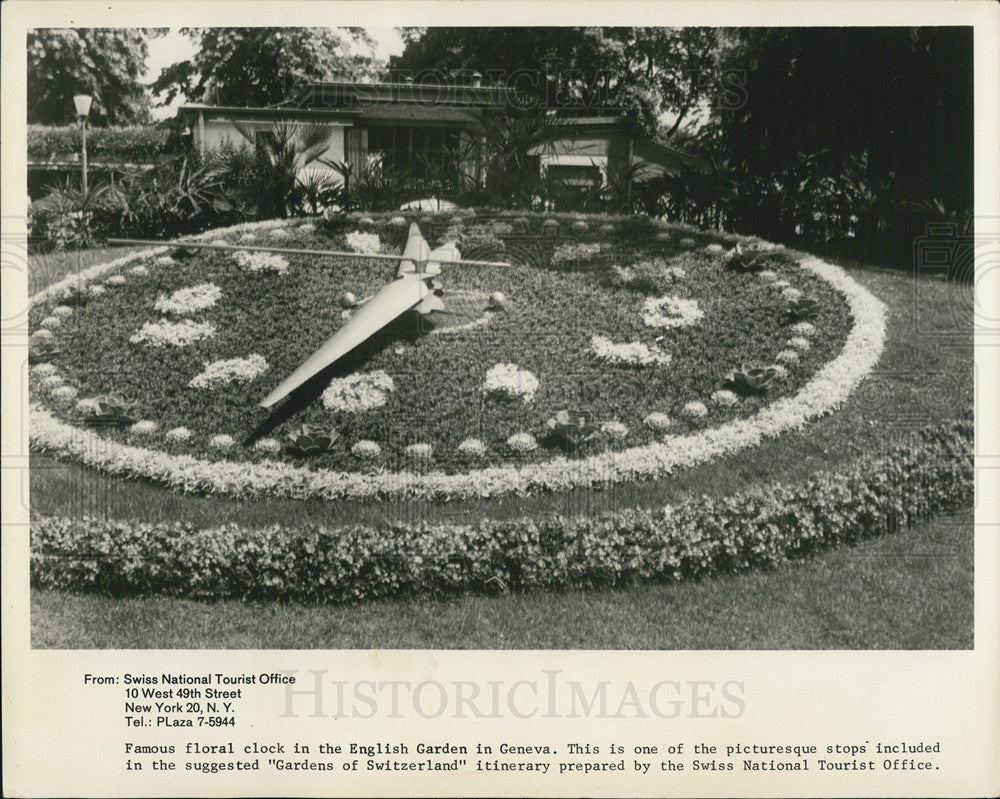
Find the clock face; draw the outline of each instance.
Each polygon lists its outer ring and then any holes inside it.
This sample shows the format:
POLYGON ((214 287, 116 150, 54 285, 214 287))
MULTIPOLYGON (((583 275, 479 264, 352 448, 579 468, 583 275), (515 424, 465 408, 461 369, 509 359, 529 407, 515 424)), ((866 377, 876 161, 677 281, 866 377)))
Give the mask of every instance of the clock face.
MULTIPOLYGON (((455 240, 463 258, 510 261, 507 267, 445 265, 440 276, 445 309, 424 315, 407 312, 315 378, 299 396, 275 410, 258 406, 265 396, 394 279, 396 262, 258 252, 198 251, 183 258, 161 253, 130 262, 32 306, 31 323, 36 343, 50 335, 56 345, 35 355, 32 394, 57 418, 113 442, 206 461, 278 462, 344 474, 435 471, 443 474, 631 450, 671 436, 683 437, 753 416, 770 403, 794 395, 841 350, 851 325, 848 307, 838 291, 785 255, 764 252, 749 272, 731 268, 730 242, 676 232, 668 236, 650 223, 620 220, 546 236, 540 217, 525 217, 518 223, 508 219, 445 218, 423 228, 431 246, 455 240), (789 303, 814 300, 813 309, 797 318, 789 313, 789 303), (121 400, 127 420, 117 423, 112 400, 121 400)), ((372 223, 286 225, 225 234, 220 243, 400 254, 410 220, 383 218, 372 223)))

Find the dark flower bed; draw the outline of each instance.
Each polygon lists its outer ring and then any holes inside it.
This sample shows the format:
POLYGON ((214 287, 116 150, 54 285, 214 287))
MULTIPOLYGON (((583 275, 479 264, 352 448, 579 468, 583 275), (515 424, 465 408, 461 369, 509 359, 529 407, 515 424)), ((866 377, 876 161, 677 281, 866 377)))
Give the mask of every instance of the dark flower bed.
MULTIPOLYGON (((642 219, 615 217, 559 218, 554 234, 545 217, 530 214, 415 216, 432 245, 456 239, 464 257, 511 261, 511 267, 445 266, 442 276, 449 313, 406 316, 385 335, 372 339, 316 385, 311 399, 272 416, 257 403, 343 323, 342 293, 368 298, 392 279, 393 263, 342 257, 287 256, 287 272, 250 271, 230 253, 203 251, 165 263, 146 261, 147 275, 121 270, 125 282, 104 281, 101 292, 63 316, 58 335, 63 348, 48 359, 84 398, 117 394, 137 402, 134 418, 156 422, 159 435, 138 442, 128 426, 100 430, 107 438, 205 458, 284 459, 291 463, 349 471, 434 468, 452 472, 511 460, 541 460, 566 451, 566 436, 553 436, 547 422, 562 410, 587 411, 597 425, 617 421, 627 428, 625 435, 592 435, 571 448, 570 457, 649 443, 663 434, 644 421, 650 413, 667 414, 674 434, 701 430, 753 414, 764 405, 794 392, 839 352, 851 323, 846 303, 832 288, 779 251, 765 256, 763 267, 819 303, 808 344, 763 391, 728 405, 711 399, 735 368, 772 365, 796 335, 783 290, 757 274, 726 269, 730 241, 682 229, 666 230, 642 219), (319 396, 330 378, 383 371, 393 380, 384 404, 361 413, 330 411, 319 396), (253 355, 264 356, 268 371, 248 382, 201 389, 187 385, 210 362, 253 355), (145 324, 161 320, 211 323, 216 334, 181 348, 129 341, 145 324), (696 301, 702 316, 690 326, 657 329, 644 322, 645 304, 661 295, 696 301), (530 400, 483 392, 486 373, 498 364, 513 364, 537 378, 538 386, 530 400), (222 295, 215 306, 182 317, 154 309, 158 298, 204 283, 216 285, 222 295), (599 358, 592 349, 595 335, 617 344, 640 344, 671 361, 642 365, 599 358), (288 446, 287 435, 307 424, 334 434, 322 451, 288 446), (536 449, 516 453, 506 442, 515 433, 529 433, 541 443, 536 449), (368 439, 382 448, 374 459, 359 458, 351 447, 368 439), (281 452, 259 450, 250 444, 261 437, 280 440, 281 452), (482 441, 486 452, 478 457, 458 447, 469 437, 482 441), (233 437, 236 447, 224 452, 209 443, 220 434, 233 437), (178 426, 191 430, 190 439, 173 441, 161 434, 178 426), (431 460, 413 460, 413 444, 430 444, 431 460), (487 296, 502 293, 502 308, 487 309, 487 296), (692 412, 690 403, 702 403, 707 413, 692 412)), ((254 241, 270 246, 344 250, 349 232, 376 233, 385 252, 401 253, 408 227, 389 216, 339 219, 277 239, 261 230, 254 241)), ((61 302, 58 298, 32 307, 30 322, 35 331, 61 302)), ((58 410, 61 419, 80 421, 71 403, 58 410)))

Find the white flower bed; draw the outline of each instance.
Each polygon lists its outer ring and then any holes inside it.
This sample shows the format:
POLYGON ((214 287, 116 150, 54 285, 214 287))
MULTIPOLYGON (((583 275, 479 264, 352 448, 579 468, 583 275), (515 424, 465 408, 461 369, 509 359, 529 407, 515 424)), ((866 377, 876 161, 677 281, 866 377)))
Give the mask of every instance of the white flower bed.
POLYGON ((704 315, 696 300, 680 298, 671 296, 656 298, 650 298, 645 301, 643 307, 643 322, 650 327, 673 329, 693 325, 702 319, 704 315))
POLYGON ((53 316, 60 317, 65 317, 73 315, 74 309, 69 306, 61 305, 53 308, 51 312, 53 316))
MULTIPOLYGON (((343 499, 400 496, 427 498, 462 498, 487 497, 505 493, 557 490, 658 477, 757 445, 764 440, 804 426, 810 420, 839 408, 876 364, 885 345, 885 306, 839 268, 806 255, 799 266, 825 280, 847 299, 854 322, 839 355, 820 369, 795 395, 778 399, 753 416, 684 436, 670 436, 651 444, 574 459, 558 456, 542 462, 502 465, 470 470, 461 474, 397 472, 364 474, 315 469, 267 460, 257 463, 203 460, 196 457, 118 443, 102 438, 97 432, 62 422, 43 406, 31 405, 30 437, 34 446, 115 475, 143 476, 181 490, 244 498, 271 497, 343 499)), ((152 253, 135 254, 85 271, 92 278, 152 253)), ((43 300, 61 289, 57 283, 32 298, 32 302, 43 300)), ((62 386, 52 393, 67 392, 70 400, 77 392, 70 386, 62 386)), ((252 226, 262 230, 283 222, 270 221, 252 226)))
POLYGON ((806 351, 810 349, 810 342, 805 337, 794 337, 789 339, 787 343, 791 347, 801 351, 806 351))
POLYGON ((394 391, 393 379, 384 371, 378 370, 368 373, 361 373, 333 379, 322 395, 322 403, 329 410, 336 412, 345 412, 358 413, 385 405, 388 400, 388 393, 394 391))
POLYGON ((127 278, 121 274, 116 274, 108 277, 106 281, 108 285, 118 286, 123 285, 127 282, 127 278))
POLYGON ((381 243, 377 234, 354 231, 346 235, 346 244, 348 248, 354 252, 361 254, 378 254, 381 249, 381 243))
POLYGON ((268 370, 268 365, 264 357, 258 354, 252 354, 245 358, 236 358, 206 363, 204 370, 196 376, 188 383, 188 387, 214 389, 234 382, 239 383, 247 383, 264 374, 268 370))
POLYGON ((187 320, 177 322, 166 321, 145 323, 141 329, 130 338, 131 343, 144 343, 154 346, 173 346, 182 347, 215 335, 215 327, 209 323, 200 323, 187 320))
POLYGON ((645 344, 641 342, 635 342, 620 344, 615 344, 611 340, 601 336, 594 336, 591 341, 591 350, 599 359, 612 363, 638 366, 661 365, 670 364, 671 358, 669 354, 652 350, 645 344))
POLYGON ((495 366, 487 372, 483 387, 485 393, 499 393, 514 398, 520 397, 526 402, 531 402, 539 386, 539 382, 532 372, 520 369, 515 364, 504 363, 495 366))
POLYGON ((270 437, 264 437, 255 442, 254 447, 255 451, 271 454, 276 454, 280 452, 281 448, 281 444, 277 439, 270 437))
POLYGON ((209 442, 209 445, 213 448, 221 450, 226 450, 230 449, 234 446, 235 442, 232 436, 225 434, 220 434, 212 437, 209 442))
POLYGON ((800 335, 807 336, 813 335, 816 331, 815 325, 807 321, 802 321, 793 325, 791 329, 796 333, 800 335))
POLYGON ((254 273, 267 272, 273 272, 279 274, 285 274, 289 266, 288 261, 280 254, 259 251, 255 252, 239 251, 233 254, 238 264, 249 271, 254 273))
POLYGON ((162 313, 172 313, 176 315, 189 315, 215 306, 222 294, 221 289, 213 283, 205 283, 176 291, 168 297, 160 294, 153 308, 162 313))

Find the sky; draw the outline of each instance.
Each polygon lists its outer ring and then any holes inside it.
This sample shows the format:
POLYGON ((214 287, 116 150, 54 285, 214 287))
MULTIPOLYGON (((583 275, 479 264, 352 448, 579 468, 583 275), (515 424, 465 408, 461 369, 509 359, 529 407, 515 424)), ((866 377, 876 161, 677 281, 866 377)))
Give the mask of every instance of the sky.
MULTIPOLYGON (((149 40, 149 52, 148 69, 144 80, 149 83, 157 77, 162 69, 178 61, 185 60, 193 56, 196 48, 191 40, 180 34, 179 29, 170 29, 166 36, 149 40)), ((395 28, 368 28, 367 30, 376 43, 375 56, 387 60, 390 55, 400 54, 403 49, 403 42, 395 28)), ((153 108, 153 116, 156 120, 173 117, 177 108, 185 102, 184 98, 176 98, 170 106, 153 108)))

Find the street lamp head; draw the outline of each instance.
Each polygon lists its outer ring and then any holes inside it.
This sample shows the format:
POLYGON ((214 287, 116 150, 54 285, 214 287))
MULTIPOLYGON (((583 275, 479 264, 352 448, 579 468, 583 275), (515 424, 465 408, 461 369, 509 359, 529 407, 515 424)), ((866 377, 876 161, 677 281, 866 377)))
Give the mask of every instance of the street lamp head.
POLYGON ((78 94, 73 98, 77 113, 78 116, 85 117, 89 115, 93 97, 85 94, 78 94))

